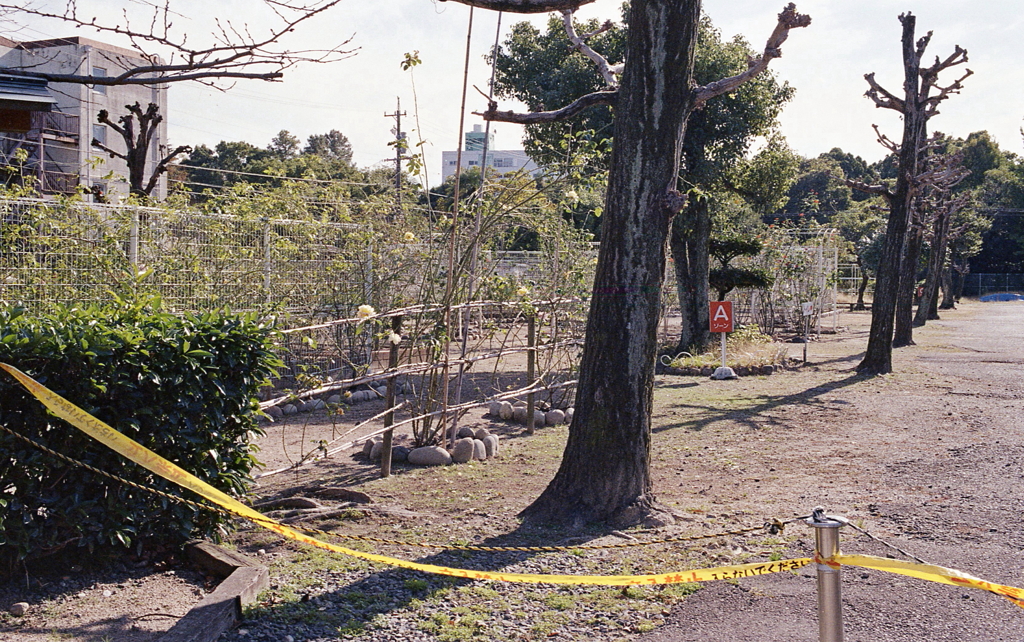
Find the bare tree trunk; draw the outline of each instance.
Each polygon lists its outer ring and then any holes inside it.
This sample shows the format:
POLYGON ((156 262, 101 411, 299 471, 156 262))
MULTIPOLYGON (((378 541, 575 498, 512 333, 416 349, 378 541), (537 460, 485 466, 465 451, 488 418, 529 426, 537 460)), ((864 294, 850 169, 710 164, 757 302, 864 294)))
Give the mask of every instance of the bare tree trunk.
POLYGON ((953 300, 959 303, 965 286, 966 277, 970 272, 970 267, 968 261, 965 259, 963 264, 953 263, 954 272, 953 285, 952 289, 953 293, 953 300))
POLYGON ((895 313, 900 271, 913 198, 912 182, 917 172, 918 151, 926 119, 919 105, 920 63, 915 48, 914 36, 916 19, 911 13, 899 16, 903 26, 902 46, 905 77, 904 126, 899 158, 899 169, 895 191, 892 199, 885 240, 877 273, 868 343, 864 358, 857 368, 860 373, 883 374, 892 372, 892 349, 895 313))
POLYGON ((955 309, 953 277, 953 267, 949 266, 944 269, 942 275, 942 283, 943 297, 942 302, 939 308, 944 310, 955 309))
POLYGON ((576 411, 559 471, 540 497, 521 513, 527 519, 580 525, 587 522, 634 523, 655 510, 650 471, 650 429, 659 310, 668 236, 673 216, 683 207, 676 188, 685 122, 696 100, 689 86, 700 7, 699 0, 634 0, 630 6, 626 64, 615 110, 614 140, 600 249, 581 365, 576 411))
POLYGON ((709 241, 711 230, 710 213, 706 199, 694 199, 674 222, 671 237, 671 249, 674 262, 677 289, 681 311, 681 336, 676 351, 699 354, 707 350, 710 344, 709 317, 709 241))
POLYGON ((913 326, 914 302, 917 279, 917 267, 923 242, 923 231, 920 227, 912 226, 908 233, 904 255, 902 259, 900 269, 899 290, 897 298, 893 347, 904 347, 914 345, 913 336, 913 326))
POLYGON ((947 209, 939 213, 934 222, 928 269, 923 295, 919 303, 914 322, 916 326, 924 326, 927 320, 939 320, 937 311, 939 286, 943 278, 943 273, 949 228, 953 213, 951 209, 947 209))
POLYGON ((860 268, 861 274, 861 281, 858 290, 858 294, 856 303, 854 307, 855 310, 865 310, 866 306, 864 301, 864 297, 869 281, 869 277, 860 257, 858 255, 857 259, 857 263, 860 268))

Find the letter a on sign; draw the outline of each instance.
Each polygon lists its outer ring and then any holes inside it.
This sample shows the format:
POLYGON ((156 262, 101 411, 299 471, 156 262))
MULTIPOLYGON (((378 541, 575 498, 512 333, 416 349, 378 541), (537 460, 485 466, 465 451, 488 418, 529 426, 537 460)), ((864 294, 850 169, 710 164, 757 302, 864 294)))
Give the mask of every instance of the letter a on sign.
POLYGON ((710 332, 725 333, 732 332, 734 328, 733 323, 732 302, 728 301, 712 301, 710 304, 710 332))

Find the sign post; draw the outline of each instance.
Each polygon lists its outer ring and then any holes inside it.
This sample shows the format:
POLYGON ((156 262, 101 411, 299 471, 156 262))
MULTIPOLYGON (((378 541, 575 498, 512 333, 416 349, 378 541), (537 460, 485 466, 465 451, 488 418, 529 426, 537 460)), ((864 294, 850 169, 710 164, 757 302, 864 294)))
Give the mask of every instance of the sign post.
POLYGON ((715 370, 711 378, 717 380, 738 378, 734 371, 726 365, 726 334, 734 330, 732 302, 726 301, 713 301, 709 303, 710 309, 710 331, 721 333, 721 366, 715 370))

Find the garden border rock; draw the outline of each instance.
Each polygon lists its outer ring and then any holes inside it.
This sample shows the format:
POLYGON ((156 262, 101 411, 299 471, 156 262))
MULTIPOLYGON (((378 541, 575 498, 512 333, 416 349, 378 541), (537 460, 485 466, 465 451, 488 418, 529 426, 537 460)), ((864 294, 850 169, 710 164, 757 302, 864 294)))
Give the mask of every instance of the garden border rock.
POLYGON ((170 629, 158 638, 157 642, 213 642, 223 633, 236 626, 242 621, 242 606, 253 602, 258 594, 269 587, 269 573, 266 567, 245 556, 205 541, 196 540, 186 543, 186 554, 195 566, 202 571, 225 579, 209 594, 195 606, 170 629))

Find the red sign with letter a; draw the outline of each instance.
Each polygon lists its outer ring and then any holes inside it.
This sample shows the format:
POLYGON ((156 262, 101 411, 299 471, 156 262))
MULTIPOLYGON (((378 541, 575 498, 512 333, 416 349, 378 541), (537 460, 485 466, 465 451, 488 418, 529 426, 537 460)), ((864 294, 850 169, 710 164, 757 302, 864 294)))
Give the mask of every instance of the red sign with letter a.
POLYGON ((728 333, 734 331, 732 304, 730 301, 712 301, 710 304, 710 332, 721 333, 728 333))

